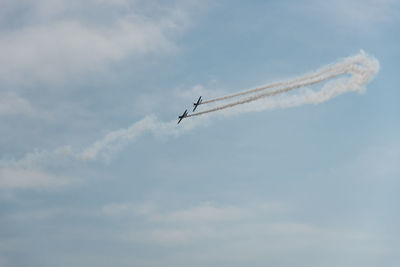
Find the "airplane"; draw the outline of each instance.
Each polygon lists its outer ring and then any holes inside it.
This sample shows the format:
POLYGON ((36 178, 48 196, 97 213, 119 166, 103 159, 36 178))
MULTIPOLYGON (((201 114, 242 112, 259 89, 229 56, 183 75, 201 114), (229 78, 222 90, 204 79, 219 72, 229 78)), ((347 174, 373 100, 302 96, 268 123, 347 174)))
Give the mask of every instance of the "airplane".
POLYGON ((197 106, 201 104, 202 102, 201 96, 200 96, 196 103, 193 103, 194 109, 193 107, 193 112, 196 110, 197 106))
POLYGON ((186 116, 187 118, 187 108, 184 113, 180 116, 178 116, 179 120, 177 124, 179 124, 183 118, 184 119, 186 116))

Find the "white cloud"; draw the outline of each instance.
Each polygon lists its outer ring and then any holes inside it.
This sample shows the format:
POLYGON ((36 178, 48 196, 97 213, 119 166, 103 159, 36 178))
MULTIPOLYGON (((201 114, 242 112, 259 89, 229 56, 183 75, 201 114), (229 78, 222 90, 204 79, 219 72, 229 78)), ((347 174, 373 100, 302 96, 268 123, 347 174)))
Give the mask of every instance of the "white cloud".
MULTIPOLYGON (((111 203, 106 205, 101 208, 101 214, 107 217, 124 221, 130 221, 134 224, 139 221, 146 221, 146 229, 136 229, 120 235, 121 239, 131 242, 136 242, 155 243, 167 246, 192 243, 207 239, 218 239, 226 237, 227 232, 218 230, 221 225, 246 225, 254 220, 267 217, 272 215, 283 214, 288 211, 286 205, 279 203, 253 203, 246 205, 239 206, 233 205, 221 205, 209 202, 206 202, 195 205, 178 209, 170 209, 151 203, 111 203)), ((234 236, 232 232, 228 234, 234 236)))
POLYGON ((65 214, 66 211, 61 209, 56 209, 52 208, 54 209, 47 209, 18 211, 14 213, 12 213, 3 217, 3 219, 13 222, 36 221, 42 221, 47 220, 56 216, 63 213, 65 214))
MULTIPOLYGON (((187 252, 192 253, 194 257, 202 257, 211 261, 220 258, 231 258, 233 254, 237 260, 262 259, 265 255, 266 250, 277 255, 284 255, 289 251, 293 253, 301 251, 329 251, 333 249, 337 251, 339 244, 348 244, 341 246, 343 254, 349 251, 357 251, 383 254, 387 252, 385 246, 376 246, 380 237, 378 233, 361 231, 357 229, 340 227, 340 229, 311 222, 307 222, 292 218, 292 209, 285 204, 273 202, 259 203, 244 203, 237 205, 206 202, 190 206, 178 208, 170 208, 152 203, 139 204, 135 203, 112 203, 102 208, 102 215, 123 222, 124 227, 113 233, 116 239, 125 242, 138 244, 157 245, 167 247, 192 247, 187 252)), ((180 257, 176 253, 173 257, 180 257)))
POLYGON ((183 228, 173 229, 155 229, 149 232, 147 237, 150 241, 155 242, 159 244, 166 245, 172 245, 181 244, 189 242, 196 240, 206 239, 212 237, 216 235, 216 231, 209 227, 202 226, 202 227, 182 229, 183 228))
POLYGON ((105 215, 109 217, 118 218, 136 215, 145 216, 149 214, 152 214, 156 208, 153 204, 149 203, 134 204, 132 203, 111 203, 102 207, 101 212, 101 214, 105 215))
POLYGON ((134 1, 128 9, 123 7, 128 1, 90 1, 83 4, 78 4, 79 2, 58 1, 54 3, 48 0, 35 2, 27 1, 24 6, 34 14, 28 22, 18 28, 2 32, 0 39, 0 80, 28 84, 35 81, 50 82, 58 82, 82 73, 102 71, 107 68, 109 63, 122 60, 128 56, 142 55, 162 51, 170 51, 176 47, 170 37, 170 33, 176 33, 183 29, 186 25, 185 11, 177 7, 163 13, 158 17, 152 17, 141 13, 139 4, 134 1), (102 13, 99 7, 106 9, 110 4, 120 15, 115 18, 102 13), (97 12, 97 16, 105 15, 103 20, 91 19, 92 15, 97 12))
POLYGON ((116 215, 123 217, 140 215, 150 222, 177 223, 193 223, 214 222, 239 220, 242 218, 249 218, 249 216, 268 214, 278 214, 288 212, 288 207, 282 203, 269 202, 267 203, 253 203, 246 206, 222 205, 210 202, 199 203, 199 204, 175 210, 166 209, 154 203, 127 203, 111 203, 103 206, 101 210, 104 215, 112 217, 116 215))
POLYGON ((164 218, 160 218, 170 222, 197 222, 218 221, 231 220, 246 216, 248 215, 246 210, 237 207, 231 206, 218 207, 209 203, 205 203, 198 206, 183 210, 175 211, 169 214, 164 218))
POLYGON ((52 189, 62 187, 70 184, 71 183, 67 178, 49 174, 39 170, 25 169, 1 168, 0 171, 0 188, 17 189, 52 189))
POLYGON ((371 30, 371 26, 379 25, 379 24, 392 21, 398 17, 398 2, 394 0, 337 0, 335 1, 312 1, 313 8, 322 14, 326 18, 331 19, 335 24, 348 27, 349 28, 356 28, 359 30, 371 30))
POLYGON ((30 115, 34 114, 36 112, 30 103, 25 99, 11 92, 0 94, 0 116, 5 115, 19 114, 30 115))
POLYGON ((118 21, 114 26, 102 29, 91 28, 75 21, 60 22, 50 25, 45 25, 28 28, 13 34, 0 38, 0 79, 23 82, 40 81, 60 81, 71 75, 89 71, 100 71, 111 61, 119 60, 128 55, 145 53, 162 49, 172 48, 172 44, 167 40, 158 26, 144 23, 139 23, 126 19, 118 21))

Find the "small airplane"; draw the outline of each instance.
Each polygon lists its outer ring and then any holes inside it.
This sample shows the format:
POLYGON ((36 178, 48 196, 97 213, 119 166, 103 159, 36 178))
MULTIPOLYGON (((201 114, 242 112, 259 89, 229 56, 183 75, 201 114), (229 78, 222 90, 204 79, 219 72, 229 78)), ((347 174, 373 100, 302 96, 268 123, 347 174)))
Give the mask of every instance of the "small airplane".
POLYGON ((177 124, 179 124, 183 118, 184 119, 186 116, 187 118, 187 108, 184 113, 180 116, 178 116, 179 120, 177 124))
POLYGON ((196 110, 197 106, 201 104, 202 102, 201 96, 200 96, 196 103, 193 103, 194 109, 193 107, 193 112, 196 110))

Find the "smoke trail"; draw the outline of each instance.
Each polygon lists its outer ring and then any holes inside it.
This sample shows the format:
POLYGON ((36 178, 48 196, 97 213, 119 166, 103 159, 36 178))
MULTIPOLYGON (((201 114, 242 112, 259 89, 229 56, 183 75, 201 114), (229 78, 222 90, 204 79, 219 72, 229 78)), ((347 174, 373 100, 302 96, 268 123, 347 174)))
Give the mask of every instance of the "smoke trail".
POLYGON ((327 92, 326 86, 321 92, 317 92, 314 94, 314 98, 319 95, 322 101, 327 101, 326 96, 329 94, 330 98, 347 91, 361 91, 363 87, 373 76, 379 69, 379 64, 377 60, 370 56, 366 55, 362 50, 359 54, 345 59, 341 62, 321 68, 313 73, 304 75, 298 78, 291 80, 274 83, 261 87, 209 100, 203 102, 203 104, 220 101, 244 95, 263 91, 269 88, 279 87, 277 89, 259 94, 234 102, 212 108, 204 111, 191 114, 187 117, 193 117, 233 107, 239 105, 252 102, 264 98, 282 94, 301 87, 313 85, 339 76, 345 74, 349 74, 353 76, 349 79, 347 79, 347 83, 338 83, 337 86, 330 86, 329 89, 332 92, 327 92))
POLYGON ((71 184, 70 177, 60 177, 56 174, 48 173, 48 169, 54 169, 54 166, 59 166, 59 161, 66 162, 66 158, 83 162, 100 160, 108 162, 120 151, 126 146, 135 141, 144 135, 151 135, 155 137, 178 136, 192 130, 197 127, 207 125, 212 117, 224 118, 233 114, 293 107, 308 104, 318 104, 349 91, 363 92, 365 84, 372 79, 379 69, 379 61, 361 51, 359 54, 345 59, 341 62, 329 65, 314 72, 292 80, 279 82, 231 95, 210 100, 204 103, 216 102, 238 96, 254 93, 260 93, 231 103, 200 112, 188 116, 197 116, 210 113, 192 120, 188 120, 178 126, 176 124, 176 120, 166 122, 158 120, 156 116, 148 116, 134 123, 128 127, 113 131, 75 152, 69 145, 48 151, 37 151, 26 154, 21 160, 0 160, 0 188, 54 188, 71 184), (322 89, 315 91, 308 89, 289 95, 281 95, 300 87, 319 83, 327 80, 322 89), (341 75, 347 75, 341 79, 329 80, 341 75), (252 102, 257 100, 261 100, 249 105, 239 105, 252 102), (226 111, 217 113, 211 113, 222 109, 226 111), (280 95, 279 98, 271 98, 276 95, 280 95), (275 90, 262 91, 270 88, 275 90), (227 109, 236 106, 237 108, 227 109), (15 180, 16 175, 19 179, 15 180))
POLYGON ((342 72, 331 73, 331 75, 318 77, 317 79, 311 79, 307 81, 299 83, 293 85, 280 88, 275 90, 260 94, 240 100, 235 102, 220 106, 200 112, 188 115, 188 117, 197 116, 208 113, 216 111, 221 110, 243 104, 252 102, 259 99, 285 93, 298 88, 300 87, 307 86, 319 83, 322 81, 332 78, 333 78, 341 74, 342 74, 346 73, 344 71, 342 72))
POLYGON ((331 71, 332 66, 328 66, 328 67, 314 73, 309 74, 292 80, 272 83, 264 86, 258 87, 240 92, 229 95, 216 98, 204 101, 200 103, 200 105, 205 104, 221 101, 240 96, 254 93, 266 90, 271 88, 288 85, 294 83, 309 79, 320 76, 321 75, 327 72, 331 71))
POLYGON ((339 68, 344 65, 355 64, 367 61, 366 58, 365 52, 361 50, 359 54, 345 59, 341 62, 334 64, 328 65, 316 71, 291 80, 282 81, 269 84, 264 86, 251 89, 229 95, 216 98, 204 101, 200 104, 205 104, 225 100, 236 97, 266 90, 267 89, 282 86, 286 86, 317 77, 325 74, 330 72, 335 69, 339 68))
MULTIPOLYGON (((350 91, 362 92, 365 84, 372 79, 373 75, 379 71, 379 61, 361 51, 360 53, 354 56, 344 59, 340 62, 326 66, 314 72, 289 81, 284 81, 268 85, 274 91, 266 91, 258 90, 259 94, 254 95, 229 104, 220 106, 204 111, 192 114, 187 116, 197 116, 208 113, 208 115, 198 117, 196 120, 186 120, 177 127, 176 120, 165 122, 159 120, 154 116, 148 116, 126 128, 121 129, 111 132, 76 154, 71 151, 67 151, 73 158, 84 161, 91 161, 101 159, 108 161, 125 146, 134 141, 141 136, 149 134, 155 136, 178 136, 199 126, 205 125, 209 122, 212 115, 221 116, 229 116, 235 113, 241 113, 259 111, 268 109, 285 108, 309 104, 316 104, 321 103, 343 93, 350 91), (268 97, 283 94, 297 88, 322 82, 327 81, 321 90, 315 91, 308 89, 292 95, 284 95, 277 99, 268 97), (255 101, 263 98, 265 100, 249 105, 242 105, 240 109, 230 108, 238 105, 255 101), (345 75, 342 79, 328 80, 341 75, 345 75), (212 112, 226 108, 225 112, 217 113, 212 112)), ((246 91, 254 94, 254 89, 246 91)), ((214 102, 220 101, 214 99, 214 102)), ((240 93, 244 95, 244 91, 240 93)))

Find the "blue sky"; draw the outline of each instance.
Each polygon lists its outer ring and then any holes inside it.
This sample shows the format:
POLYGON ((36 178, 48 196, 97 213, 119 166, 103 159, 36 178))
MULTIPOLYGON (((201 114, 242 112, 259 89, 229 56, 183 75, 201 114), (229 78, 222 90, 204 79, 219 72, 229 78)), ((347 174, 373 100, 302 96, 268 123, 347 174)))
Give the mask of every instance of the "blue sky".
POLYGON ((398 266, 400 261, 399 203, 400 173, 400 93, 398 89, 400 5, 393 0, 283 1, 163 1, 118 0, 58 1, 0 0, 0 228, 0 266, 294 266, 398 266), (166 127, 200 95, 209 98, 304 74, 342 58, 359 53, 361 49, 380 60, 380 71, 361 94, 350 92, 321 104, 184 121, 178 126, 166 127), (156 131, 143 131, 137 136, 132 136, 140 126, 158 124, 156 131))

